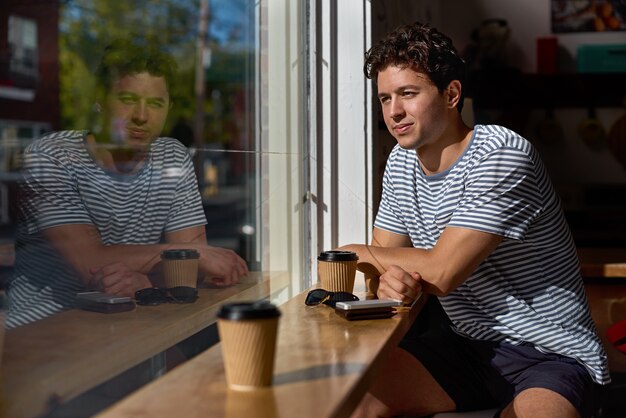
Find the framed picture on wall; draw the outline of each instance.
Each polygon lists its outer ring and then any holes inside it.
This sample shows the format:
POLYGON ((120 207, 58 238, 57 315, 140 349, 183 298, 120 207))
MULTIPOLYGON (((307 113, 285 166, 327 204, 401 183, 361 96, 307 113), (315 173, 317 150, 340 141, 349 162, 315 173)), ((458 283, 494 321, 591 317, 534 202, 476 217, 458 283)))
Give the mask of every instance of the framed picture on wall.
POLYGON ((551 24, 553 33, 585 32, 626 31, 626 0, 551 0, 551 24))

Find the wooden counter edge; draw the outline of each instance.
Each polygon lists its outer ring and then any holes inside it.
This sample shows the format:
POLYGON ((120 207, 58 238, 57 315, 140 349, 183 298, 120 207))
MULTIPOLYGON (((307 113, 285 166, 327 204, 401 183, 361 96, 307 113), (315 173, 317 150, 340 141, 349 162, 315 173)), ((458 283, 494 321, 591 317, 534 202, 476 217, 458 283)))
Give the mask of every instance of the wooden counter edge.
POLYGON ((412 308, 403 314, 406 320, 401 321, 395 331, 364 373, 357 385, 347 394, 345 399, 331 418, 340 418, 349 417, 358 405, 360 401, 367 391, 372 381, 375 377, 378 371, 384 364, 386 357, 390 350, 398 345, 417 317, 428 299, 428 295, 422 293, 416 301, 412 308))
MULTIPOLYGON (((162 338, 150 345, 144 343, 136 345, 134 350, 123 357, 107 357, 116 361, 116 366, 93 360, 98 357, 96 353, 88 353, 82 362, 83 366, 79 367, 74 364, 72 368, 83 372, 67 375, 67 369, 62 382, 57 382, 58 376, 37 379, 25 389, 12 387, 5 387, 5 393, 10 396, 7 405, 12 416, 18 416, 24 418, 40 416, 47 413, 49 407, 70 401, 80 395, 172 346, 198 331, 213 324, 215 320, 201 323, 194 321, 186 321, 183 328, 174 324, 162 327, 171 331, 162 333, 162 338), (173 341, 174 336, 177 341, 173 341), (14 392, 19 389, 19 393, 14 392)), ((203 317, 214 317, 221 303, 250 299, 267 298, 289 285, 289 275, 284 272, 268 272, 263 274, 263 280, 248 288, 217 301, 203 313, 203 317)), ((3 384, 8 383, 5 375, 3 384)), ((79 361, 73 358, 72 363, 79 361)), ((5 373, 8 368, 3 367, 5 373)), ((34 367, 34 374, 38 373, 34 367)))
MULTIPOLYGON (((355 384, 345 388, 345 393, 341 395, 337 407, 327 415, 314 415, 320 418, 342 418, 349 417, 360 401, 380 367, 384 364, 385 358, 392 348, 396 346, 412 325, 426 301, 428 296, 422 294, 410 311, 400 313, 401 317, 391 334, 374 357, 370 364, 361 372, 355 384)), ((97 418, 110 418, 124 416, 128 416, 130 410, 138 414, 138 406, 148 398, 167 389, 167 385, 175 385, 177 381, 183 378, 186 371, 182 369, 174 370, 170 376, 164 376, 137 391, 96 415, 97 418)), ((199 355, 204 360, 209 359, 220 364, 212 363, 212 370, 223 370, 221 355, 217 355, 220 349, 219 344, 199 355)), ((221 386, 217 389, 221 392, 225 389, 221 386)), ((273 415, 263 415, 264 417, 273 415)))

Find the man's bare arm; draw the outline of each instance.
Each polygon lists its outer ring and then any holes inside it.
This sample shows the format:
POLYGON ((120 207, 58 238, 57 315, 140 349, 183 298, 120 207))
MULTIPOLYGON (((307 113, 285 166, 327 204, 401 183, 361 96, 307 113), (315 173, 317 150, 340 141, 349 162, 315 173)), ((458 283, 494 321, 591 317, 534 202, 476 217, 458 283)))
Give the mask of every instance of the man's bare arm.
POLYGON ((377 228, 373 228, 373 234, 372 241, 370 246, 356 246, 360 248, 356 251, 359 256, 358 269, 367 275, 378 276, 382 275, 386 270, 377 260, 371 249, 373 247, 386 247, 390 248, 407 247, 411 247, 411 242, 409 236, 397 234, 377 228))
POLYGON ((238 283, 240 278, 247 275, 249 272, 246 262, 232 250, 207 245, 206 235, 204 225, 167 233, 165 235, 165 240, 173 245, 180 243, 186 243, 199 244, 189 246, 200 252, 199 269, 212 284, 219 286, 226 286, 238 283))
POLYGON ((102 243, 101 238, 95 226, 88 224, 68 224, 43 230, 42 234, 68 263, 85 283, 90 283, 92 271, 117 262, 123 261, 130 270, 145 274, 149 273, 156 263, 160 261, 160 252, 167 247, 159 244, 151 245, 115 245, 107 246, 102 243))
POLYGON ((42 231, 43 235, 69 264, 83 281, 88 284, 94 279, 92 273, 112 264, 123 262, 128 270, 144 274, 149 274, 160 260, 160 255, 163 250, 174 247, 182 246, 199 251, 201 256, 200 263, 201 271, 224 279, 228 284, 237 282, 239 277, 248 274, 246 263, 232 251, 224 249, 208 246, 203 226, 194 227, 172 232, 165 234, 166 244, 155 244, 151 245, 133 244, 104 245, 95 226, 87 224, 70 224, 46 229, 42 231))
MULTIPOLYGON (((393 268, 398 267, 408 273, 415 272, 420 274, 423 288, 426 292, 437 295, 446 295, 462 284, 489 254, 503 241, 501 236, 463 228, 449 227, 444 230, 435 246, 430 250, 408 247, 368 246, 364 245, 350 245, 341 248, 357 251, 359 258, 359 264, 375 269, 381 274, 393 268)), ((374 238, 381 234, 375 227, 374 238)), ((389 233, 382 231, 382 237, 387 238, 389 233)))

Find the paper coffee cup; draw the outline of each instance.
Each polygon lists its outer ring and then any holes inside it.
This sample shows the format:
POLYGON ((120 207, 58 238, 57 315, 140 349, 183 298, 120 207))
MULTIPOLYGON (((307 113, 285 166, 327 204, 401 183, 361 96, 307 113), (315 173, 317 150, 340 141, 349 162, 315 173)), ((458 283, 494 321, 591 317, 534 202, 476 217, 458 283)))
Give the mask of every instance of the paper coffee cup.
POLYGON ((267 389, 265 390, 244 391, 232 390, 227 391, 226 396, 226 401, 224 418, 239 418, 249 416, 256 418, 275 418, 279 415, 277 411, 277 406, 274 391, 267 389))
POLYGON ((352 293, 354 286, 358 257, 356 253, 349 251, 340 251, 334 250, 320 253, 318 257, 318 271, 319 281, 323 289, 330 291, 340 291, 352 293))
POLYGON ((162 252, 161 257, 163 265, 163 273, 165 285, 168 288, 183 286, 197 288, 198 267, 199 255, 198 251, 190 249, 170 249, 162 252))
POLYGON ((227 383, 231 389, 240 390, 248 390, 260 387, 270 386, 272 382, 276 344, 280 312, 272 303, 261 301, 263 302, 248 302, 234 303, 222 305, 217 315, 217 324, 219 333, 227 383))

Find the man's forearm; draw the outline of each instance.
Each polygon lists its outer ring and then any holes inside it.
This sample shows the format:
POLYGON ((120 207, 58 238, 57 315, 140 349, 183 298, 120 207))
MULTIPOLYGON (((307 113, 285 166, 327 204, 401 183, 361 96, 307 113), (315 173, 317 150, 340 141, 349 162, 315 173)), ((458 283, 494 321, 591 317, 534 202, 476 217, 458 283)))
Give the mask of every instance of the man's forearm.
POLYGON ((168 244, 124 244, 106 245, 102 244, 100 236, 95 228, 90 225, 65 225, 60 227, 51 228, 43 231, 43 234, 81 279, 86 282, 90 281, 92 271, 117 262, 124 262, 129 269, 144 274, 149 274, 160 261, 160 255, 163 250, 184 245, 185 248, 198 249, 204 244, 200 242, 183 242, 181 236, 175 234, 170 238, 181 239, 180 245, 168 239, 168 244))
POLYGON ((349 245, 341 248, 348 250, 355 251, 359 257, 358 269, 366 274, 379 276, 389 270, 390 266, 395 266, 399 267, 408 273, 415 272, 421 275, 423 288, 426 292, 438 295, 445 295, 452 291, 467 279, 483 261, 499 244, 502 240, 502 236, 461 228, 447 228, 441 235, 436 245, 431 249, 425 249, 410 247, 395 247, 391 245, 380 246, 360 245, 349 245))
POLYGON ((383 247, 367 245, 359 245, 353 244, 341 248, 356 252, 359 258, 358 269, 366 275, 379 276, 389 269, 390 265, 395 265, 407 271, 415 271, 419 272, 424 270, 426 266, 426 261, 429 255, 429 250, 420 249, 409 247, 383 247))

